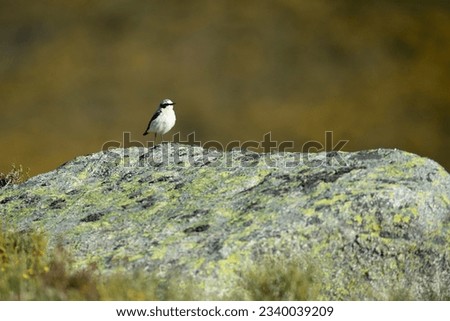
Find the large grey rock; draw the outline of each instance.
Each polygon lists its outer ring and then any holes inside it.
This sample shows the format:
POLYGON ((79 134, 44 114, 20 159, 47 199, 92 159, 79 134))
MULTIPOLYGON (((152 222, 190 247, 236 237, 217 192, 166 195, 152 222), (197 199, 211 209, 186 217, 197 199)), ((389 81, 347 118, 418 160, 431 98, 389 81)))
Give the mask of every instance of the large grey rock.
POLYGON ((171 271, 194 278, 211 293, 220 293, 237 286, 239 271, 244 270, 249 263, 267 255, 278 257, 302 257, 313 261, 322 278, 322 299, 386 299, 393 286, 409 289, 413 299, 450 298, 450 175, 440 166, 431 160, 398 150, 373 150, 350 153, 324 153, 310 154, 288 153, 260 154, 237 151, 223 153, 186 145, 164 144, 149 149, 141 148, 117 149, 79 157, 51 172, 34 177, 22 184, 0 189, 0 215, 4 226, 22 230, 34 228, 46 231, 52 244, 60 238, 73 251, 80 265, 95 261, 104 271, 143 269, 156 272, 163 277, 171 271))

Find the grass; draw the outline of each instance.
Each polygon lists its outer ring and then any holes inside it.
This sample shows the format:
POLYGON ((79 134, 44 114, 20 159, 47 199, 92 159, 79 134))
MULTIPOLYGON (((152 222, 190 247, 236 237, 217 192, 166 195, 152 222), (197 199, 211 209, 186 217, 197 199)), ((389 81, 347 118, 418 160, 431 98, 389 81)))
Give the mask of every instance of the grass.
POLYGON ((21 165, 17 166, 13 164, 11 169, 10 172, 6 173, 0 173, 0 188, 2 188, 12 184, 17 184, 21 183, 29 178, 29 170, 24 170, 22 166, 21 165))
POLYGON ((314 271, 313 264, 301 264, 302 260, 297 258, 289 260, 285 260, 269 257, 256 264, 250 265, 248 269, 243 272, 241 286, 243 291, 236 296, 245 299, 257 301, 295 301, 318 300, 320 291, 320 283, 318 279, 320 275, 319 271, 314 271))

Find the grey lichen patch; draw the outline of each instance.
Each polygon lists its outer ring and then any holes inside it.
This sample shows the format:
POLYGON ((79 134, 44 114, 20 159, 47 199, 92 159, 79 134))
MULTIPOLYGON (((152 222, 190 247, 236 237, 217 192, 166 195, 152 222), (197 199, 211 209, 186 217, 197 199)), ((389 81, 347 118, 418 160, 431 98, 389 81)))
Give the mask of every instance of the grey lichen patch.
POLYGON ((38 228, 47 232, 53 245, 60 239, 73 251, 79 266, 94 262, 105 271, 130 271, 141 269, 161 276, 178 274, 194 280, 210 293, 223 293, 239 284, 239 279, 248 264, 262 257, 303 257, 313 261, 322 281, 319 297, 325 299, 387 299, 392 285, 408 289, 411 298, 420 299, 431 297, 444 299, 450 297, 450 228, 450 178, 448 173, 435 162, 404 151, 383 149, 348 153, 325 153, 309 154, 289 153, 259 154, 240 151, 220 152, 178 144, 164 144, 151 148, 116 149, 79 157, 48 173, 34 177, 22 184, 9 186, 0 191, 0 214, 3 228, 13 227, 23 230, 38 228))

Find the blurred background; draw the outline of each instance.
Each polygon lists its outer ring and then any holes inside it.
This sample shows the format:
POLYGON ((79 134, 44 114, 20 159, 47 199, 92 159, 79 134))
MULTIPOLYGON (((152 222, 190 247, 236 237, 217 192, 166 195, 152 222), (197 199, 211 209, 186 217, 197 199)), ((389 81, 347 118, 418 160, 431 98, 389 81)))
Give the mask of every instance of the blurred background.
POLYGON ((234 140, 262 140, 264 134, 271 131, 273 140, 294 142, 298 152, 306 141, 315 140, 324 143, 324 131, 333 131, 335 140, 349 140, 346 151, 384 147, 402 149, 432 158, 450 170, 450 0, 398 0, 259 0, 164 0, 132 1, 120 0, 14 1, 0 0, 0 172, 8 172, 13 163, 30 169, 30 175, 48 171, 79 155, 100 151, 106 141, 122 141, 123 132, 131 132, 131 139, 146 144, 146 138, 142 134, 161 99, 170 98, 176 102, 177 124, 166 138, 179 131, 182 139, 193 131, 200 142, 216 140, 224 144, 234 140))

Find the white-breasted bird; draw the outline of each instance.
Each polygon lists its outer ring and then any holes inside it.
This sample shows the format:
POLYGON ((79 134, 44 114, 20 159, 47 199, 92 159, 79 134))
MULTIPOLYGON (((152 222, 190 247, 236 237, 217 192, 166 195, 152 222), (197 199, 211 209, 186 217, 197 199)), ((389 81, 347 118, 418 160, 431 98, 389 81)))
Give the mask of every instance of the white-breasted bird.
POLYGON ((163 135, 165 134, 174 126, 176 119, 175 113, 173 109, 175 102, 173 102, 169 99, 163 99, 160 103, 158 108, 150 120, 146 130, 143 134, 144 136, 151 132, 155 132, 155 143, 159 133, 161 136, 161 142, 163 139, 163 135))

